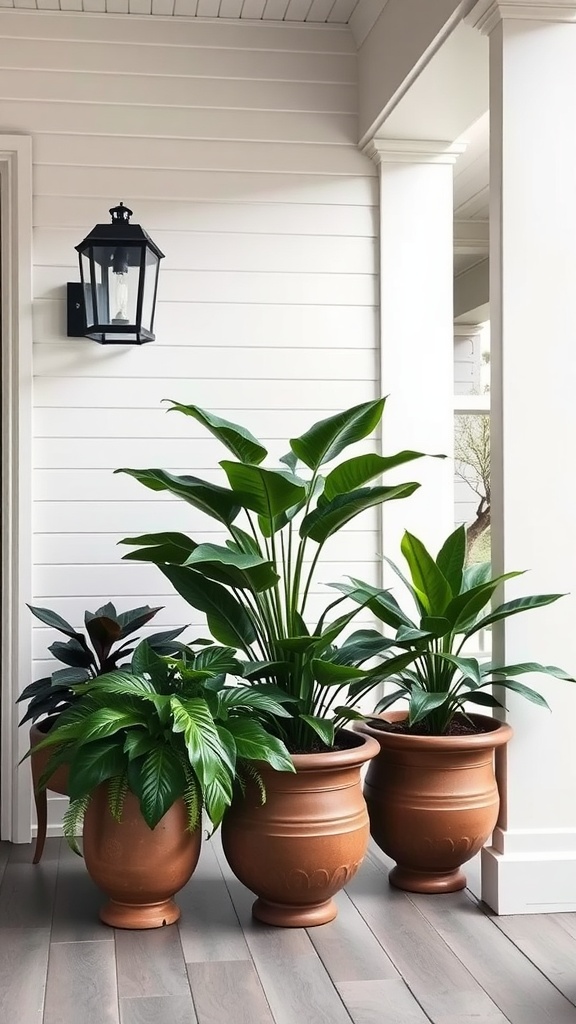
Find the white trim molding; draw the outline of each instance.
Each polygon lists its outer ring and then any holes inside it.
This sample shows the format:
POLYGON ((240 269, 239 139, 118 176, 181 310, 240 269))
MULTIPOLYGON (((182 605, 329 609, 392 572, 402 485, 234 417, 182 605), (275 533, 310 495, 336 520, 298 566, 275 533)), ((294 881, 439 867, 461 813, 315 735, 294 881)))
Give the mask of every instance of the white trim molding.
POLYGON ((467 149, 465 144, 446 141, 401 139, 390 139, 375 137, 368 142, 363 148, 362 152, 377 164, 386 163, 399 163, 454 164, 459 156, 467 149))
POLYGON ((576 912, 576 829, 503 830, 497 827, 493 837, 493 845, 482 850, 482 899, 499 915, 568 912, 576 912))
POLYGON ((576 21, 576 3, 572 0, 479 0, 465 19, 466 23, 476 28, 484 34, 490 34, 502 20, 517 20, 565 23, 576 21))
POLYGON ((2 527, 1 550, 2 574, 2 619, 1 624, 2 684, 0 702, 1 752, 0 790, 0 838, 14 842, 29 842, 31 837, 31 787, 29 765, 17 766, 27 747, 27 737, 18 734, 18 714, 13 701, 30 679, 31 647, 31 627, 25 602, 31 599, 31 459, 32 411, 32 145, 29 136, 0 135, 0 205, 2 324, 2 527))

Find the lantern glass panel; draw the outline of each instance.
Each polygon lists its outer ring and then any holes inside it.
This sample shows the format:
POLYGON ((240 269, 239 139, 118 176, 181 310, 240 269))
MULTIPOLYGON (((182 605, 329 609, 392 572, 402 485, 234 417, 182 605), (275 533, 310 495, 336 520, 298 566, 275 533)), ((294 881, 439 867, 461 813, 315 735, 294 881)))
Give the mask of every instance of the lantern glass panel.
POLYGON ((90 248, 80 252, 80 267, 85 310, 85 317, 87 328, 93 326, 95 322, 95 313, 93 301, 93 297, 91 277, 90 248))
POLYGON ((149 249, 146 249, 144 287, 143 294, 141 327, 147 331, 152 332, 153 328, 154 308, 154 303, 159 265, 159 259, 157 255, 149 249))
POLYGON ((140 247, 94 246, 95 273, 100 277, 101 287, 97 289, 98 317, 98 324, 116 324, 123 326, 136 323, 139 274, 140 247))

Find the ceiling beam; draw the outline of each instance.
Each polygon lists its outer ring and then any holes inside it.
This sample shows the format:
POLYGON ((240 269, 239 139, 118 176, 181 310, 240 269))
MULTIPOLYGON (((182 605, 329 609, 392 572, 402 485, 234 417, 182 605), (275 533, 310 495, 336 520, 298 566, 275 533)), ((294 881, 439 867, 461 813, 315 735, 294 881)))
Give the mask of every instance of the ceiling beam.
POLYGON ((454 220, 454 252, 458 255, 472 255, 487 256, 489 249, 489 222, 482 220, 454 220))
POLYGON ((454 280, 454 318, 461 317, 489 301, 489 260, 485 259, 458 275, 454 280))

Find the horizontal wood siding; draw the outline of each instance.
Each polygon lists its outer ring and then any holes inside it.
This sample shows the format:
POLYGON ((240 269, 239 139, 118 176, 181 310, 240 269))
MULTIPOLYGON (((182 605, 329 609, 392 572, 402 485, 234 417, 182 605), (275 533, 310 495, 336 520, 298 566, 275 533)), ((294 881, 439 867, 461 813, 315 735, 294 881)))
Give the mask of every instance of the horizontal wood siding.
MULTIPOLYGON (((201 616, 184 605, 155 567, 121 562, 118 539, 147 530, 196 530, 200 539, 218 540, 218 527, 183 504, 149 492, 128 477, 113 475, 115 467, 154 465, 216 477, 221 448, 193 422, 164 413, 162 398, 198 403, 245 424, 267 441, 274 457, 286 450, 286 438, 304 430, 317 418, 377 395, 377 181, 375 169, 356 147, 356 56, 349 30, 331 26, 188 22, 171 19, 5 10, 0 12, 0 56, 3 130, 34 136, 35 497, 34 520, 35 602, 55 609, 80 627, 84 611, 112 598, 120 610, 142 603, 165 606, 156 623, 167 626, 189 623, 201 630, 201 616), (65 287, 78 276, 74 246, 121 198, 167 254, 161 268, 156 343, 142 348, 102 348, 92 342, 66 338, 65 287)), ((340 543, 331 545, 312 591, 311 610, 321 610, 323 585, 349 572, 377 582, 378 518, 373 511, 352 525, 340 543)), ((40 625, 34 627, 32 673, 48 668, 46 648, 55 635, 40 625)))

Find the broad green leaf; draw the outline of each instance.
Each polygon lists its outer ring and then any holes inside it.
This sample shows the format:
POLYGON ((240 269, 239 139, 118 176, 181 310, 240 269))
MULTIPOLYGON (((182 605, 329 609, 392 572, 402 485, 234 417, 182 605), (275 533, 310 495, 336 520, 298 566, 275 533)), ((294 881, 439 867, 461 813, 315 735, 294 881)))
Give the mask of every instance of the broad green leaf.
POLYGON ((290 448, 299 459, 312 470, 316 470, 322 465, 332 460, 343 450, 350 445, 364 438, 374 430, 381 420, 385 402, 383 398, 376 401, 363 403, 316 423, 304 434, 290 440, 290 448))
POLYGON ((234 686, 221 689, 218 694, 219 713, 227 715, 230 710, 245 710, 252 714, 257 711, 279 717, 292 718, 291 712, 284 707, 282 703, 275 699, 263 690, 253 687, 234 686))
POLYGON ((427 631, 437 638, 441 638, 451 632, 452 624, 449 619, 443 616, 438 617, 432 616, 423 616, 420 623, 422 630, 427 631))
POLYGON ((236 525, 230 528, 234 539, 228 539, 225 545, 233 551, 237 551, 241 553, 262 556, 262 552, 256 539, 248 533, 236 525))
MULTIPOLYGON (((117 473, 124 473, 132 477, 154 491, 168 491, 215 519, 229 526, 239 513, 240 507, 232 491, 192 476, 175 476, 160 469, 129 469, 123 468, 113 471, 117 473)), ((128 538, 119 542, 135 544, 135 538, 128 538)))
POLYGON ((206 812, 213 826, 215 830, 221 822, 225 812, 232 802, 233 792, 232 780, 226 773, 222 772, 203 789, 203 799, 206 812))
POLYGON ((350 721, 365 721, 367 716, 353 708, 342 705, 334 708, 334 715, 339 719, 350 721))
POLYGON ((394 704, 400 699, 404 699, 409 698, 410 690, 406 687, 402 687, 384 696, 376 705, 375 712, 378 712, 386 710, 394 704))
POLYGON ((214 673, 221 673, 241 676, 243 671, 243 664, 237 660, 235 647, 223 647, 211 646, 205 648, 196 654, 194 661, 194 667, 199 670, 207 670, 214 673))
POLYGON ((204 577, 198 572, 187 567, 175 566, 162 566, 161 570, 181 596, 191 605, 206 614, 209 629, 216 640, 225 645, 239 648, 247 653, 250 646, 257 639, 251 619, 242 604, 222 586, 204 577))
POLYGON ((332 748, 334 745, 334 723, 330 720, 306 714, 301 714, 300 719, 307 723, 310 727, 319 737, 326 746, 332 748))
POLYGON ((243 673, 243 677, 252 682, 257 682, 257 680, 275 678, 279 675, 285 675, 287 670, 287 662, 278 660, 276 661, 251 661, 245 664, 243 673))
POLYGON ((183 733, 190 763, 197 776, 201 787, 205 787, 216 778, 223 764, 233 773, 236 765, 230 761, 228 752, 222 744, 207 702, 202 698, 181 699, 172 695, 171 706, 175 731, 183 733))
POLYGON ((268 470, 261 467, 244 465, 223 460, 220 464, 226 474, 237 501, 241 506, 255 512, 272 524, 285 510, 299 504, 306 496, 306 487, 294 482, 292 475, 288 471, 278 470, 268 470))
POLYGON ((442 616, 453 596, 450 586, 438 566, 421 541, 407 530, 401 541, 401 550, 408 564, 413 584, 418 593, 423 606, 428 614, 434 616, 442 616))
POLYGON ((231 451, 235 457, 243 463, 259 465, 268 454, 266 449, 247 429, 242 426, 217 416, 195 405, 185 405, 169 399, 171 407, 168 411, 178 411, 195 419, 203 425, 231 451))
POLYGON ((500 681, 496 681, 496 685, 500 686, 505 689, 510 690, 524 697, 533 703, 550 711, 548 703, 542 695, 533 689, 521 683, 514 679, 507 679, 500 681))
MULTIPOLYGON (((132 710, 124 710, 110 706, 111 707, 102 707, 83 718, 80 722, 77 736, 80 742, 84 745, 110 737, 119 732, 134 726, 143 726, 147 725, 145 715, 132 710)), ((63 731, 67 726, 52 730, 53 733, 63 731)))
POLYGON ((494 695, 483 690, 472 690, 463 693, 456 697, 456 702, 460 705, 469 702, 487 707, 496 708, 503 708, 505 707, 494 695))
POLYGON ((449 536, 442 546, 436 558, 436 564, 449 585, 453 596, 457 596, 460 592, 462 585, 464 566, 466 555, 466 531, 464 526, 460 526, 449 536))
POLYGON ((419 488, 420 484, 413 482, 394 486, 386 487, 382 486, 365 488, 337 496, 326 504, 316 508, 305 517, 300 527, 300 534, 302 538, 308 537, 321 544, 360 513, 368 508, 383 504, 385 501, 406 498, 419 488))
POLYGON ((291 451, 290 451, 280 458, 279 461, 288 467, 291 472, 295 473, 298 462, 296 455, 291 451))
POLYGON ((517 572, 511 572, 475 586, 469 591, 462 590, 461 594, 453 599, 445 611, 445 616, 451 621, 453 633, 467 633, 469 628, 473 626, 478 615, 490 601, 492 596, 503 581, 522 574, 517 572))
POLYGON ((548 666, 533 662, 504 666, 494 665, 491 663, 481 665, 481 676, 494 675, 505 677, 528 673, 543 673, 559 679, 574 682, 575 678, 560 668, 555 666, 548 666))
POLYGON ((121 627, 121 634, 120 639, 124 639, 129 636, 148 623, 159 611, 163 610, 163 606, 153 607, 147 606, 143 606, 123 613, 118 613, 117 620, 121 627))
POLYGON ((67 622, 62 617, 48 609, 35 606, 28 604, 27 606, 35 617, 45 624, 56 629, 66 635, 77 640, 81 645, 86 646, 86 642, 82 634, 79 633, 67 622))
POLYGON ((403 674, 409 665, 414 663, 418 655, 414 652, 408 652, 388 658, 379 665, 367 672, 365 682, 359 681, 351 684, 349 690, 349 697, 353 698, 371 689, 378 684, 383 682, 393 677, 396 683, 400 683, 402 679, 396 678, 397 673, 403 674))
POLYGON ((312 670, 317 681, 321 687, 325 687, 335 685, 344 685, 359 680, 366 680, 368 676, 367 672, 361 669, 346 665, 339 664, 329 661, 325 661, 318 659, 312 659, 312 670))
POLYGON ((90 793, 103 782, 123 772, 126 766, 126 759, 123 753, 121 742, 108 740, 104 740, 86 745, 78 744, 70 765, 69 794, 71 800, 79 799, 90 793))
POLYGON ((331 658, 335 664, 348 665, 360 664, 368 659, 380 655, 394 645, 395 641, 374 630, 359 630, 349 636, 331 658))
POLYGON ((474 588, 490 581, 492 576, 492 567, 491 562, 486 562, 482 563, 475 563, 464 568, 461 592, 469 591, 474 588))
POLYGON ((271 561, 264 559, 260 555, 239 553, 227 547, 210 544, 200 544, 185 562, 187 566, 200 567, 202 572, 219 582, 242 589, 249 589, 259 592, 269 589, 275 585, 280 578, 271 561))
POLYGON ((424 453, 412 451, 403 451, 393 456, 385 457, 372 453, 355 457, 345 461, 333 469, 326 477, 320 503, 324 504, 340 494, 348 493, 362 487, 366 483, 392 469, 403 464, 423 457, 424 453))
POLYGON ((475 687, 481 686, 483 681, 480 666, 477 659, 454 656, 446 653, 440 653, 436 656, 453 665, 459 670, 466 681, 473 683, 475 687))
POLYGON ((412 627, 401 626, 398 630, 395 639, 398 644, 407 645, 416 644, 418 647, 418 642, 424 640, 429 640, 430 638, 435 636, 435 634, 429 631, 412 627))
POLYGON ((341 583, 329 585, 357 603, 366 605, 376 617, 387 625, 397 629, 402 625, 412 628, 416 628, 415 624, 405 615, 395 598, 386 590, 380 589, 357 579, 351 578, 351 584, 341 583), (368 596, 369 601, 365 602, 368 596))
POLYGON ((430 693, 417 687, 413 687, 411 691, 409 706, 409 725, 412 726, 422 720, 432 711, 447 704, 450 699, 450 693, 430 693))
POLYGON ((543 607, 552 603, 567 595, 561 594, 549 594, 547 595, 536 595, 515 599, 504 603, 497 607, 494 612, 482 619, 476 622, 468 635, 476 632, 480 629, 511 616, 527 610, 543 607))
POLYGON ((250 718, 228 718, 226 727, 235 740, 238 757, 243 759, 265 761, 278 771, 294 771, 293 762, 283 742, 275 737, 270 735, 260 723, 250 718))
POLYGON ((132 729, 126 732, 123 749, 129 760, 145 755, 154 748, 157 742, 157 738, 152 736, 147 732, 137 729, 132 729))
POLYGON ((87 669, 70 667, 68 668, 54 671, 52 675, 52 682, 59 686, 63 685, 70 686, 83 683, 91 678, 91 674, 87 669))
POLYGON ((140 800, 140 808, 145 821, 151 829, 155 828, 165 814, 175 802, 183 796, 186 784, 184 770, 177 752, 167 744, 157 744, 145 757, 129 761, 128 772, 129 786, 140 800))
POLYGON ((66 642, 56 641, 47 648, 55 658, 66 665, 72 667, 88 668, 96 665, 95 660, 91 652, 74 638, 66 642))
POLYGON ((133 560, 151 562, 157 564, 167 563, 172 564, 183 564, 198 545, 184 534, 174 533, 159 533, 155 534, 123 539, 120 543, 128 545, 142 545, 138 550, 128 552, 122 556, 124 560, 133 560))

